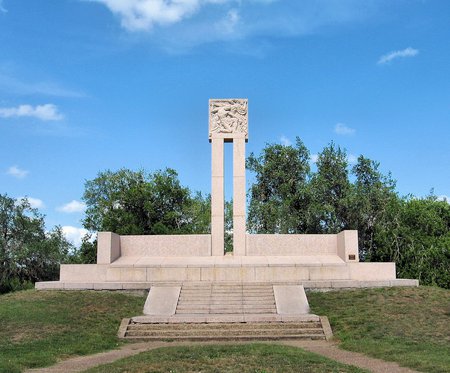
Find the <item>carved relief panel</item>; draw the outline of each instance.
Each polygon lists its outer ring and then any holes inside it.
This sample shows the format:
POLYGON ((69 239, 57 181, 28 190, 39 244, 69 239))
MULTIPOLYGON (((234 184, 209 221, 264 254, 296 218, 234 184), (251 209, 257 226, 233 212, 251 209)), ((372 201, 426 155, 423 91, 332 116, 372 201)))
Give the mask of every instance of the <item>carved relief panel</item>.
POLYGON ((248 136, 248 99, 209 99, 209 138, 217 135, 226 139, 232 139, 237 136, 241 137, 243 134, 247 140, 248 136))

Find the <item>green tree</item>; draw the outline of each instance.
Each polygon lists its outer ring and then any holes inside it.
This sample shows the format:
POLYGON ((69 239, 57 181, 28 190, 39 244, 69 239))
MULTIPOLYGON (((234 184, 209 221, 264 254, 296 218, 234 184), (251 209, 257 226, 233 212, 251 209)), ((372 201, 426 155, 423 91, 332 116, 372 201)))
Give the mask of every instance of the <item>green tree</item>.
POLYGON ((121 169, 115 172, 109 171, 100 172, 96 178, 86 182, 83 198, 87 206, 83 226, 91 232, 102 231, 112 231, 119 234, 171 234, 208 233, 210 229, 210 197, 204 197, 198 193, 193 196, 188 188, 181 185, 175 170, 169 169, 148 173, 142 170, 134 171, 127 169, 121 169))
POLYGON ((317 171, 313 176, 311 182, 312 194, 313 202, 311 207, 315 225, 314 229, 315 233, 337 233, 349 227, 349 210, 350 198, 352 191, 352 186, 349 180, 348 164, 346 151, 332 142, 318 154, 317 167, 317 171))
POLYGON ((246 162, 247 169, 255 173, 255 181, 250 190, 250 201, 248 213, 248 229, 254 233, 304 233, 310 230, 311 220, 309 209, 311 199, 309 185, 310 172, 309 157, 309 152, 298 137, 295 146, 285 146, 278 144, 269 144, 263 150, 261 156, 255 156, 252 152, 246 162))
POLYGON ((74 248, 65 238, 60 227, 56 227, 48 233, 45 229, 44 216, 39 213, 37 209, 32 208, 26 198, 19 200, 0 194, 0 293, 22 288, 37 281, 54 280, 58 278, 60 263, 66 260, 74 248))
POLYGON ((394 212, 399 211, 399 205, 400 201, 395 189, 395 183, 390 174, 384 176, 379 170, 379 163, 362 156, 358 157, 357 164, 351 169, 355 177, 354 188, 352 188, 352 194, 349 209, 348 224, 350 228, 358 230, 360 254, 361 260, 373 258, 377 249, 375 238, 375 231, 377 231, 393 229, 397 220, 394 212))
POLYGON ((408 278, 417 278, 423 285, 436 285, 450 289, 450 205, 445 201, 439 201, 433 196, 421 199, 410 197, 398 201, 397 205, 390 205, 389 218, 392 222, 390 226, 376 225, 374 239, 377 250, 373 250, 369 259, 373 261, 395 261, 397 265, 397 273, 399 277, 408 278))

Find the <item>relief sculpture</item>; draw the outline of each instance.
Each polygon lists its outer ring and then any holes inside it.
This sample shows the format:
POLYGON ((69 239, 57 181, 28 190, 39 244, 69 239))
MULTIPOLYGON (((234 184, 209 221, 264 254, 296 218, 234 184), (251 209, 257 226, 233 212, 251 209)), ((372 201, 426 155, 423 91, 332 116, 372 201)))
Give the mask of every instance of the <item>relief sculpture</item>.
POLYGON ((247 111, 248 101, 245 99, 226 99, 221 100, 210 100, 210 138, 213 133, 221 133, 225 134, 242 133, 247 137, 248 127, 247 129, 248 121, 247 111))

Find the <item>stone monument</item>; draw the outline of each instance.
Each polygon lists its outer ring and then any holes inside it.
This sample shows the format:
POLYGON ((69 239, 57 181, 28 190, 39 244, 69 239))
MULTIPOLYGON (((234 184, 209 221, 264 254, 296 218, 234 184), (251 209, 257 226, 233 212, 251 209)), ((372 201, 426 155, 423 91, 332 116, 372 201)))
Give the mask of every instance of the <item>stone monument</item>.
POLYGON ((233 142, 233 255, 245 255, 246 233, 245 217, 246 203, 245 158, 245 144, 248 140, 248 99, 209 99, 209 140, 212 146, 211 220, 212 256, 219 256, 224 254, 224 142, 233 142))
POLYGON ((184 289, 189 292, 189 286, 201 285, 206 288, 231 284, 239 284, 252 287, 263 286, 273 290, 279 312, 286 307, 280 299, 291 299, 290 292, 283 288, 287 285, 315 289, 393 286, 418 286, 418 280, 396 279, 395 263, 360 263, 358 252, 358 231, 348 230, 335 234, 247 234, 245 221, 246 201, 245 166, 245 145, 248 139, 248 99, 209 99, 209 139, 212 149, 211 234, 183 235, 119 235, 112 232, 98 232, 97 264, 61 264, 59 281, 36 283, 36 289, 154 289, 151 295, 157 299, 171 296, 171 301, 166 304, 168 308, 182 311, 182 304, 177 302, 177 297, 184 289), (233 256, 224 255, 224 142, 233 142, 233 256), (158 290, 158 286, 166 288, 158 290), (172 288, 169 292, 168 283, 172 288))

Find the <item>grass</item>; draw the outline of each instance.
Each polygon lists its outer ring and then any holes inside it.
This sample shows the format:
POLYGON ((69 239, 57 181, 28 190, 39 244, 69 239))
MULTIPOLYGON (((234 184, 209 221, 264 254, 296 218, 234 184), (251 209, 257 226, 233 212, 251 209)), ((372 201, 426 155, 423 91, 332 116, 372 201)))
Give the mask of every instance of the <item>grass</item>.
POLYGON ((145 298, 116 292, 42 291, 28 290, 8 294, 0 296, 0 372, 19 372, 26 368, 47 366, 74 355, 85 355, 115 348, 121 344, 116 335, 120 321, 124 317, 141 314, 145 298))
MULTIPOLYGON (((325 293, 313 292, 307 294, 313 313, 328 316, 335 335, 341 342, 342 348, 390 361, 425 372, 438 373, 450 373, 450 291, 432 287, 394 288, 338 291, 325 293)), ((115 337, 121 318, 141 314, 145 298, 116 292, 42 291, 27 290, 0 296, 0 372, 18 372, 27 368, 47 366, 72 356, 90 354, 115 348, 123 343, 115 337)), ((358 372, 359 370, 342 365, 296 348, 266 344, 175 347, 159 349, 117 362, 106 368, 108 372, 120 371, 125 367, 130 372, 159 371, 172 372, 224 372, 358 372)))
POLYGON ((345 349, 362 353, 385 360, 397 362, 401 365, 425 372, 436 373, 450 372, 450 290, 430 287, 421 287, 417 288, 393 288, 339 291, 323 293, 317 292, 311 292, 307 294, 313 313, 328 316, 335 336, 341 341, 340 347, 345 349))
POLYGON ((341 373, 360 372, 368 372, 358 368, 342 364, 298 348, 277 345, 263 344, 248 344, 244 345, 210 345, 183 347, 167 347, 145 352, 129 358, 122 359, 113 363, 97 367, 86 371, 90 373, 108 373, 125 372, 129 373, 160 372, 182 373, 191 372, 220 372, 237 373, 250 372, 254 373, 273 372, 287 373, 292 372, 301 373, 306 372, 310 373, 337 372, 341 373))

